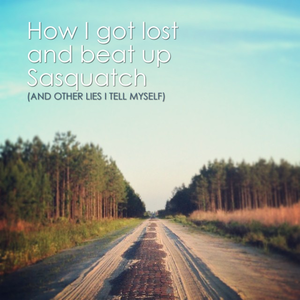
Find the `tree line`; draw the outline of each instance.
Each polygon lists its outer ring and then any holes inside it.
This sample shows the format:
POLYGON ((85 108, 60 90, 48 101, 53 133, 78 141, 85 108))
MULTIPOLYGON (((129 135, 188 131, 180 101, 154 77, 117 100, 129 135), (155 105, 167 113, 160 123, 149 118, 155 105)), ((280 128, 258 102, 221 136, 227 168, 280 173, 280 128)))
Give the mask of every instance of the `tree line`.
POLYGON ((100 147, 93 144, 81 145, 71 132, 56 134, 52 145, 43 143, 37 136, 31 141, 24 142, 20 137, 15 144, 7 140, 0 148, 0 219, 12 222, 23 220, 32 222, 50 219, 68 218, 72 220, 98 220, 104 218, 133 217, 142 217, 145 211, 145 206, 139 196, 125 179, 114 160, 107 158, 100 147))
POLYGON ((205 165, 200 170, 192 179, 188 187, 183 185, 175 189, 171 198, 166 203, 165 214, 172 214, 182 213, 187 215, 195 210, 212 211, 220 210, 229 211, 240 209, 254 209, 268 206, 269 207, 290 206, 300 200, 300 166, 295 166, 290 164, 286 161, 282 159, 278 165, 272 160, 267 161, 261 158, 257 163, 249 164, 244 161, 240 163, 236 164, 230 159, 226 162, 216 160, 205 165))

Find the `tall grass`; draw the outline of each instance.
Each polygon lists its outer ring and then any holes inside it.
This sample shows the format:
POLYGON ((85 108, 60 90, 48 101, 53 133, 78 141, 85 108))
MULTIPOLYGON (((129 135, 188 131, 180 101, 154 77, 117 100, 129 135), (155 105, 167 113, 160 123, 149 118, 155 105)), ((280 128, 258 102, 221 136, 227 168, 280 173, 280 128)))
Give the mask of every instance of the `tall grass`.
POLYGON ((34 228, 32 224, 23 222, 11 226, 3 222, 0 225, 0 274, 12 271, 16 269, 33 263, 41 259, 54 254, 61 250, 75 246, 89 239, 98 238, 102 237, 107 234, 116 230, 126 227, 134 227, 142 220, 136 219, 109 219, 98 221, 90 221, 78 224, 72 223, 65 219, 61 219, 59 222, 45 226, 40 225, 34 228))
POLYGON ((259 209, 228 212, 223 211, 211 212, 196 211, 192 213, 188 219, 203 230, 216 233, 234 238, 245 243, 249 243, 263 248, 268 251, 269 249, 275 250, 292 257, 300 262, 300 202, 290 207, 270 208, 261 208, 259 209))
POLYGON ((289 207, 271 208, 267 207, 263 208, 248 210, 239 210, 231 212, 221 211, 211 212, 195 211, 190 215, 190 219, 195 221, 199 220, 206 221, 219 221, 227 224, 230 222, 237 222, 243 224, 248 224, 254 221, 256 221, 266 226, 278 226, 285 223, 292 226, 296 226, 300 225, 300 202, 294 205, 289 207))

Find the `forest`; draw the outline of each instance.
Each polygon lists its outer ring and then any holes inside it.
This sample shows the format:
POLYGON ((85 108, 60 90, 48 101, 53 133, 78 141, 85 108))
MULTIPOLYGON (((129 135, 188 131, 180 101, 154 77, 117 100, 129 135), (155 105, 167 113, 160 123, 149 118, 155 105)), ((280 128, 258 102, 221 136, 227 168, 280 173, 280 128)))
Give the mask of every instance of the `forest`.
POLYGON ((272 160, 259 159, 257 162, 250 164, 244 161, 236 164, 230 159, 226 162, 223 160, 211 162, 201 168, 198 174, 193 177, 188 187, 183 185, 175 189, 171 198, 166 203, 165 211, 160 212, 163 214, 181 214, 188 215, 195 210, 210 211, 214 212, 218 210, 227 211, 255 209, 266 207, 270 207, 291 206, 300 201, 300 166, 293 165, 282 159, 279 164, 272 160))
POLYGON ((20 220, 35 223, 40 223, 48 220, 67 219, 74 221, 89 220, 99 220, 107 218, 132 217, 142 217, 145 212, 145 205, 139 196, 125 179, 114 160, 107 158, 100 147, 93 144, 82 145, 76 140, 76 136, 69 132, 64 133, 56 133, 52 145, 43 143, 40 138, 34 137, 32 141, 23 141, 20 137, 15 144, 7 140, 4 145, 0 145, 0 220, 13 224, 20 220))

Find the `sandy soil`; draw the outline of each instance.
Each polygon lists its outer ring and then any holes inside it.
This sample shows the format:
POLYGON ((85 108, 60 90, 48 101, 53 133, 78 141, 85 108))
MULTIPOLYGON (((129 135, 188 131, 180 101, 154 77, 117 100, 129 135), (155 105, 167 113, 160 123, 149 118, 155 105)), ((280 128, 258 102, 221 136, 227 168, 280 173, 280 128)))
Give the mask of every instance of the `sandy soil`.
POLYGON ((88 241, 80 246, 65 250, 57 254, 32 265, 23 268, 13 273, 2 276, 0 276, 0 299, 11 300, 45 300, 52 299, 67 286, 76 280, 81 274, 87 270, 110 250, 126 237, 133 230, 129 228, 123 228, 112 233, 103 238, 97 239, 93 241, 88 241))
POLYGON ((134 242, 139 239, 146 226, 146 222, 144 222, 119 242, 116 246, 111 249, 102 257, 89 268, 82 273, 76 280, 69 285, 53 299, 57 300, 78 299, 82 300, 99 298, 100 289, 102 294, 101 299, 107 299, 106 294, 110 291, 107 279, 111 278, 114 272, 114 276, 118 274, 120 269, 124 268, 123 255, 126 250, 133 245, 134 242))
MULTIPOLYGON (((174 224, 160 221, 159 224, 159 237, 165 248, 168 255, 166 261, 173 278, 174 286, 177 295, 179 299, 191 299, 195 300, 200 299, 228 299, 232 300, 236 299, 240 299, 239 295, 217 277, 213 273, 195 253, 174 233, 172 226, 174 224)), ((176 231, 179 233, 180 228, 176 231)))
MULTIPOLYGON (((200 260, 205 264, 210 271, 224 283, 236 291, 241 298, 246 299, 300 299, 300 266, 278 255, 267 255, 258 249, 241 245, 220 237, 194 232, 190 229, 181 225, 165 220, 161 222, 166 229, 169 230, 179 238, 181 242, 189 251, 193 258, 200 260)), ((227 297, 223 299, 232 299, 227 297)))
POLYGON ((280 256, 267 255, 258 249, 247 247, 222 238, 193 231, 189 228, 166 220, 147 220, 136 228, 112 243, 101 243, 97 242, 65 252, 53 258, 52 264, 48 261, 48 268, 45 262, 31 266, 31 271, 26 268, 5 278, 0 285, 0 299, 6 299, 116 299, 189 299, 193 300, 206 299, 300 299, 300 267, 280 256), (47 280, 44 274, 61 265, 65 265, 64 271, 60 270, 56 276, 49 274, 47 280), (40 279, 36 276, 29 277, 38 271, 40 279))

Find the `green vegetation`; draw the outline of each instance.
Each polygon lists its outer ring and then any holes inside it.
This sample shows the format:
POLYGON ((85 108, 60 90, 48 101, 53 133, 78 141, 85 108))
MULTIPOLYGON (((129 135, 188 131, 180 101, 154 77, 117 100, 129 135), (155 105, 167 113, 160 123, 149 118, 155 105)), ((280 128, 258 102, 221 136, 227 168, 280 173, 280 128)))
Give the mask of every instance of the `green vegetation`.
POLYGON ((185 225, 193 225, 193 223, 189 221, 187 217, 185 215, 179 214, 180 215, 171 216, 169 215, 164 218, 169 219, 177 223, 179 223, 185 225))
POLYGON ((24 142, 20 137, 15 144, 7 140, 4 145, 0 145, 0 273, 8 272, 20 267, 27 265, 45 257, 56 253, 62 249, 77 245, 88 239, 100 237, 109 232, 128 226, 135 226, 140 221, 133 219, 122 219, 126 217, 143 217, 145 212, 145 205, 138 195, 126 180, 117 166, 115 161, 106 157, 100 147, 93 144, 80 145, 75 136, 69 132, 56 134, 52 145, 43 143, 37 136, 31 141, 24 142))
POLYGON ((36 136, 32 142, 24 142, 21 138, 14 144, 7 140, 4 145, 0 145, 0 221, 5 220, 11 227, 20 220, 35 223, 45 222, 45 220, 56 220, 60 218, 67 218, 71 220, 99 220, 103 218, 114 218, 130 216, 135 217, 142 217, 145 211, 145 206, 139 196, 125 179, 114 161, 106 157, 99 146, 92 144, 81 145, 76 141, 76 137, 69 132, 61 134, 57 133, 51 146, 44 143, 36 136), (132 213, 132 203, 136 209, 132 213))
POLYGON ((169 215, 181 214, 188 215, 195 210, 212 211, 220 210, 225 211, 243 210, 254 209, 264 207, 270 207, 291 206, 300 201, 300 166, 294 166, 282 159, 278 165, 272 159, 268 162, 262 158, 258 162, 251 164, 244 163, 234 164, 230 159, 227 163, 223 160, 219 161, 209 162, 207 166, 203 166, 199 173, 193 177, 188 187, 182 186, 175 189, 172 198, 166 202, 165 212, 161 211, 161 215, 169 215))
POLYGON ((237 241, 247 244, 250 244, 262 248, 266 251, 273 250, 294 258, 300 262, 300 226, 292 226, 289 224, 285 223, 278 226, 267 226, 255 221, 248 224, 243 224, 235 222, 230 222, 226 224, 218 221, 193 221, 199 229, 210 232, 216 233, 224 236, 233 238, 237 241))
POLYGON ((0 274, 12 271, 18 268, 28 265, 48 256, 52 255, 63 249, 69 248, 80 244, 88 240, 102 237, 111 232, 121 229, 128 228, 132 228, 138 225, 142 219, 108 219, 96 221, 89 221, 77 223, 73 223, 66 219, 59 219, 54 224, 50 224, 46 226, 40 225, 34 228, 29 224, 24 224, 21 231, 12 231, 2 230, 0 233, 0 274))

